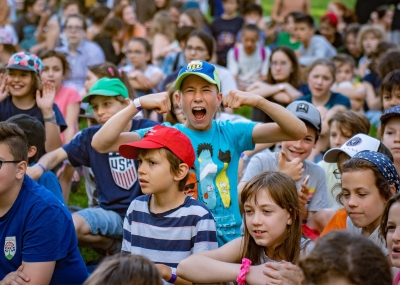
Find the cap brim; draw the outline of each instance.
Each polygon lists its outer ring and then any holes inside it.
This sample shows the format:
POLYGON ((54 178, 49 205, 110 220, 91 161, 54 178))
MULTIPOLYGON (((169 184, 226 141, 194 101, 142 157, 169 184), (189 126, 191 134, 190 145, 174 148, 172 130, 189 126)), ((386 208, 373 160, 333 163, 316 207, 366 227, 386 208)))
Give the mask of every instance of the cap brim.
POLYGON ((107 97, 119 96, 120 94, 115 92, 103 89, 100 89, 93 92, 88 93, 82 100, 82 102, 87 103, 89 103, 89 100, 91 96, 109 96, 107 97))
POLYGON ((314 122, 310 121, 309 117, 297 114, 296 113, 296 117, 304 121, 305 121, 315 127, 319 133, 321 130, 321 126, 316 125, 314 122))
POLYGON ((17 64, 14 64, 6 66, 6 69, 12 69, 21 70, 35 72, 36 74, 36 71, 28 67, 22 66, 17 64))
POLYGON ((380 119, 381 123, 381 124, 385 122, 391 118, 394 117, 400 117, 400 114, 398 113, 392 112, 394 113, 389 113, 382 115, 380 119))
POLYGON ((355 154, 345 150, 341 148, 333 148, 329 150, 325 153, 325 154, 323 158, 324 161, 328 163, 337 163, 337 161, 339 154, 343 152, 350 156, 351 157, 355 154))
POLYGON ((139 141, 126 144, 122 144, 119 148, 119 154, 124 157, 130 159, 136 159, 138 155, 138 150, 141 149, 154 149, 161 148, 165 147, 165 146, 159 143, 147 140, 143 140, 139 141))
POLYGON ((180 89, 182 82, 187 76, 194 75, 198 76, 204 79, 210 83, 213 84, 217 85, 218 91, 220 91, 220 87, 216 81, 210 77, 202 73, 196 72, 184 72, 184 73, 180 75, 177 79, 175 83, 175 88, 176 90, 180 90, 180 89))

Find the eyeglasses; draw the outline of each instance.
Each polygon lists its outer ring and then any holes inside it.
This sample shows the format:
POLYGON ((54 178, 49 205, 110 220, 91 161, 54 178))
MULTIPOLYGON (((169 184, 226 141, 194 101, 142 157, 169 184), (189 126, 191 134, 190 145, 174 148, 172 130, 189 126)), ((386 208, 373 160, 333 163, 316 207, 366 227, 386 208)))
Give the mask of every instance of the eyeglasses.
POLYGON ((78 31, 83 30, 83 27, 79 26, 67 26, 66 25, 65 30, 70 31, 78 31))
POLYGON ((186 46, 186 48, 185 49, 190 52, 194 51, 197 52, 202 53, 200 52, 205 52, 206 50, 205 48, 199 47, 186 46))
POLYGON ((1 169, 3 164, 6 163, 19 163, 22 161, 0 161, 0 169, 1 169))
POLYGON ((337 169, 333 171, 333 173, 335 177, 335 178, 340 180, 341 178, 341 172, 337 169))
POLYGON ((126 54, 127 52, 127 54, 140 55, 144 54, 145 52, 137 50, 127 50, 126 54))

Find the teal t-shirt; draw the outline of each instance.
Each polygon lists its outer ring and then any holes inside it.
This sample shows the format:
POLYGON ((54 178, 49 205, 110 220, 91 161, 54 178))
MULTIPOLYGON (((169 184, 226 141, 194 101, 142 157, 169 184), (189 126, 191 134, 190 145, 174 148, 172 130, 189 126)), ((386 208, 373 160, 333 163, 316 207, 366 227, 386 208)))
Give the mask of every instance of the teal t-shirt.
MULTIPOLYGON (((252 140, 252 135, 253 129, 256 123, 252 122, 247 122, 213 121, 212 128, 207 131, 198 131, 192 130, 181 124, 176 124, 173 127, 183 132, 190 138, 196 154, 196 158, 195 162, 197 186, 192 194, 204 203, 212 213, 216 221, 217 229, 217 239, 220 246, 236 238, 241 236, 240 228, 242 220, 239 209, 237 186, 238 182, 238 164, 240 155, 243 151, 255 149, 252 140)), ((149 129, 135 131, 142 137, 149 129)), ((169 126, 171 124, 163 124, 169 126)))

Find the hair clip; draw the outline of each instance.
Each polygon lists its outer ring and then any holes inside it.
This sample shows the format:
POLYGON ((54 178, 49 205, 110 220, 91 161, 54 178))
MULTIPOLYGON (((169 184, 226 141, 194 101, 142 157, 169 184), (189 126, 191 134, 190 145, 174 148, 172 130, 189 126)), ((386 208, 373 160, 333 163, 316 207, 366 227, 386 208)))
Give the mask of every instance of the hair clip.
POLYGON ((111 76, 115 76, 114 71, 112 67, 108 67, 108 70, 111 76))

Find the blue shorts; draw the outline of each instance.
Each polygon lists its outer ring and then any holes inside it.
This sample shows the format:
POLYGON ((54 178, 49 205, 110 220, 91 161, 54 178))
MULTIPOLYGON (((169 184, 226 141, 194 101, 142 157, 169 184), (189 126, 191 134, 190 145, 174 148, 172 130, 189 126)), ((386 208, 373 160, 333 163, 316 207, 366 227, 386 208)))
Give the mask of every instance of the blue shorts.
POLYGON ((87 208, 74 213, 74 215, 79 215, 83 217, 89 225, 90 229, 90 233, 94 235, 101 235, 110 237, 115 238, 122 239, 123 233, 123 218, 119 214, 115 212, 110 210, 106 210, 99 207, 94 208, 87 208))

